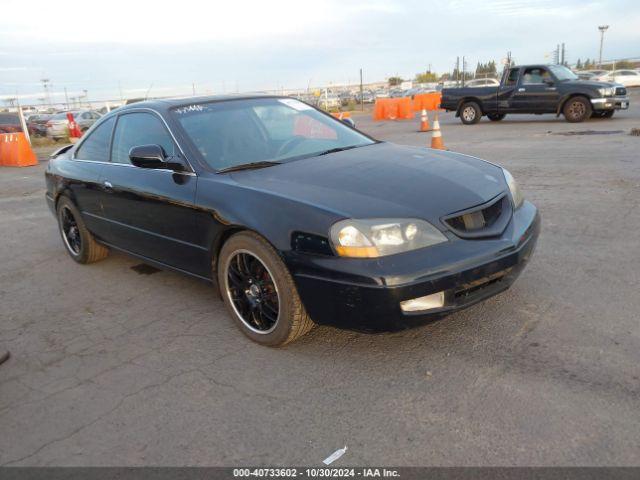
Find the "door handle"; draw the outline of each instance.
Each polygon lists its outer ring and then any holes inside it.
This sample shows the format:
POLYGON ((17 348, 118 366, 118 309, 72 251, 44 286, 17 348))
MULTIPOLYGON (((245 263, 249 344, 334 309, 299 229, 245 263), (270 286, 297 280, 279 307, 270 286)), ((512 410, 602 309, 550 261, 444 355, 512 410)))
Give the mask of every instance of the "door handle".
POLYGON ((518 92, 523 92, 527 90, 524 88, 520 88, 519 87, 518 92))
POLYGON ((103 183, 105 188, 110 190, 111 188, 112 190, 113 186, 109 181, 104 181, 104 183, 103 183))

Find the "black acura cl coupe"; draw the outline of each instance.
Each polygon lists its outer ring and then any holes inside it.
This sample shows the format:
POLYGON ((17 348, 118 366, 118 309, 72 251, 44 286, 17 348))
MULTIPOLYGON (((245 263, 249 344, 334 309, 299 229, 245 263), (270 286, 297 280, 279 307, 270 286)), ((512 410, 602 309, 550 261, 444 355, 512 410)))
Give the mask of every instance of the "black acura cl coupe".
POLYGON ((302 102, 278 96, 242 96, 149 101, 125 106, 101 118, 77 144, 62 148, 53 155, 46 172, 47 202, 57 218, 64 246, 75 262, 88 263, 103 259, 111 248, 126 252, 156 266, 173 269, 216 283, 226 306, 241 330, 257 343, 280 346, 307 333, 317 322, 368 331, 406 328, 472 305, 509 288, 533 253, 541 223, 535 206, 525 200, 510 172, 496 165, 467 155, 381 142, 302 102))

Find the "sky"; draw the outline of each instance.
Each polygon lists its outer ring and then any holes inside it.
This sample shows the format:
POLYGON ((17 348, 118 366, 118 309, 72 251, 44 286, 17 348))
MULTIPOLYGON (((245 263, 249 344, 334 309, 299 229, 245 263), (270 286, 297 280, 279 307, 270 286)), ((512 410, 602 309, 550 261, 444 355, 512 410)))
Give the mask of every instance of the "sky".
POLYGON ((405 0, 277 0, 261 1, 243 0, 211 1, 191 0, 127 0, 59 2, 48 0, 0 0, 0 100, 18 96, 23 104, 36 103, 43 97, 42 78, 49 78, 54 100, 63 100, 65 87, 69 96, 87 95, 90 100, 192 94, 207 94, 300 88, 357 83, 361 67, 365 82, 381 81, 395 75, 408 79, 430 67, 440 73, 452 70, 457 56, 465 56, 472 71, 477 62, 501 61, 509 50, 517 63, 550 62, 557 44, 566 43, 566 60, 573 64, 577 59, 598 58, 600 24, 611 25, 605 36, 603 59, 640 57, 640 0, 405 0))

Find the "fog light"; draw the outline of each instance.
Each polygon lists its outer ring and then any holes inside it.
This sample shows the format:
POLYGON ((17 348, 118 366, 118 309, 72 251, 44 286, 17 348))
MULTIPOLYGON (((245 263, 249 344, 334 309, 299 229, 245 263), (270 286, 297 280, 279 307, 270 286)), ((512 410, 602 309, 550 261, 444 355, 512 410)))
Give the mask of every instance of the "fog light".
POLYGON ((401 309, 405 312, 415 312, 444 307, 444 292, 442 291, 437 293, 400 302, 401 309))

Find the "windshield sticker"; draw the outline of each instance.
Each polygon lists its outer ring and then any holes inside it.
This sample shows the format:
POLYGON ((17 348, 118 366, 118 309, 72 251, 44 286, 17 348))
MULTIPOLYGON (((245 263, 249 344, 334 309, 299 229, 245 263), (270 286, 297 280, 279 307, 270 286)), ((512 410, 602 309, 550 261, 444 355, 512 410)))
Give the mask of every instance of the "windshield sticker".
POLYGON ((296 110, 301 111, 314 109, 312 107, 304 103, 294 99, 278 99, 278 101, 296 110))
POLYGON ((205 108, 201 105, 195 104, 187 106, 178 108, 177 107, 176 111, 178 114, 182 114, 190 112, 202 112, 205 108))

